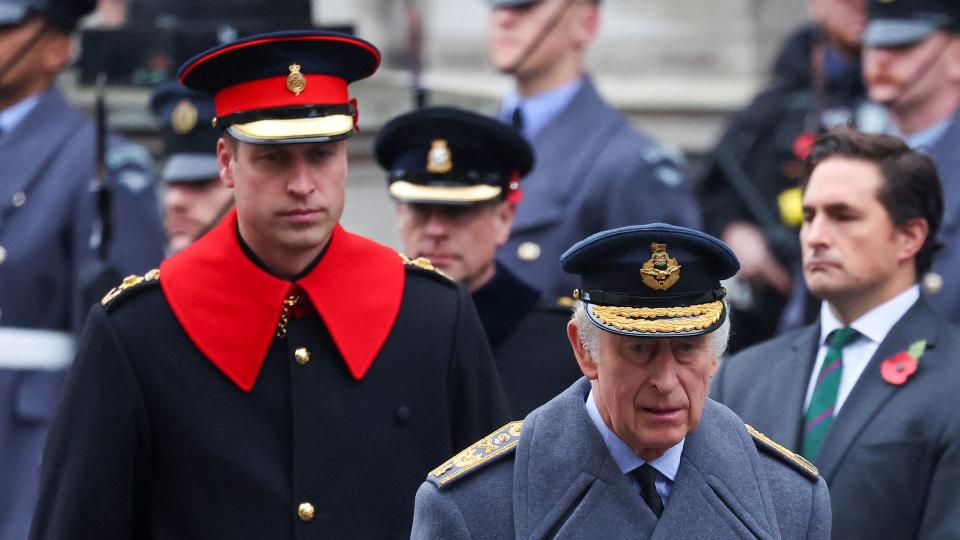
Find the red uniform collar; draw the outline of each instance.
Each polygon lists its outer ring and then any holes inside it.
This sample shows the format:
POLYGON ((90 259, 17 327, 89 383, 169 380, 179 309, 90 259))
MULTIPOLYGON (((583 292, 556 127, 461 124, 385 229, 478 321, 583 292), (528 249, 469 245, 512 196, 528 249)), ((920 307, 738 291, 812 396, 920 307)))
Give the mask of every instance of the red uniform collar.
POLYGON ((161 264, 161 287, 174 314, 195 346, 244 392, 252 389, 277 328, 285 299, 296 286, 302 289, 321 317, 353 377, 358 380, 363 378, 388 337, 398 314, 404 289, 405 273, 401 259, 393 250, 335 226, 325 254, 308 274, 294 283, 272 276, 260 268, 245 255, 238 241, 236 212, 232 211, 219 225, 198 241, 161 264))

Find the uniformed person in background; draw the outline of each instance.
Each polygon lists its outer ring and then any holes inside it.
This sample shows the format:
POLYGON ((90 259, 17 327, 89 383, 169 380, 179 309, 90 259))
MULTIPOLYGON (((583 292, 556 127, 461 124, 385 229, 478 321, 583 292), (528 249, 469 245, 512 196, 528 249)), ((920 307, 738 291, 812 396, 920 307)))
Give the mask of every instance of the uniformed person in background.
POLYGON ((221 179, 234 193, 236 207, 213 230, 144 276, 129 278, 92 310, 44 456, 40 503, 33 523, 32 538, 399 538, 410 534, 414 494, 424 473, 456 448, 506 422, 508 408, 483 331, 467 291, 431 269, 405 263, 401 254, 340 228, 347 168, 346 138, 354 131, 357 109, 348 92, 347 83, 372 75, 381 58, 375 46, 348 35, 309 30, 251 36, 199 54, 180 69, 181 84, 216 97, 217 126, 225 131, 216 146, 221 179))
POLYGON ((158 84, 151 97, 151 109, 161 124, 164 137, 165 162, 160 177, 164 184, 164 226, 167 236, 167 251, 170 255, 177 253, 214 227, 233 207, 233 192, 219 180, 219 168, 216 155, 216 144, 221 132, 210 124, 215 116, 214 103, 208 95, 186 89, 176 81, 158 84))
POLYGON ((90 305, 84 302, 85 290, 103 262, 123 273, 142 272, 158 264, 162 257, 163 238, 151 164, 146 150, 117 136, 108 136, 105 151, 98 157, 96 126, 68 103, 54 85, 55 77, 71 60, 71 34, 79 19, 95 7, 91 0, 0 0, 0 487, 0 538, 24 539, 35 502, 41 452, 66 368, 73 354, 74 338, 90 305), (103 162, 99 172, 113 195, 112 211, 107 217, 114 233, 105 262, 91 246, 94 220, 98 212, 90 188, 98 161, 103 162))
POLYGON ((662 224, 623 227, 598 233, 572 246, 560 259, 565 270, 580 277, 577 308, 568 328, 569 340, 585 377, 522 421, 505 426, 432 471, 418 492, 412 537, 417 539, 584 538, 745 538, 828 539, 830 535, 830 503, 826 485, 813 466, 749 427, 727 408, 706 398, 709 380, 726 345, 729 327, 721 281, 738 271, 737 257, 723 243, 698 231, 662 224))
POLYGON ((530 145, 511 128, 487 117, 454 108, 438 107, 404 114, 385 124, 375 143, 376 159, 388 173, 388 189, 396 204, 399 233, 406 254, 412 258, 423 257, 470 291, 482 322, 515 417, 521 418, 571 384, 580 374, 566 339, 565 327, 570 315, 569 307, 545 302, 540 292, 519 279, 495 258, 497 248, 506 242, 521 194, 521 178, 529 172, 535 160, 530 145))
MULTIPOLYGON (((742 265, 729 297, 733 314, 730 352, 770 338, 777 332, 779 320, 795 287, 799 294, 807 294, 800 276, 800 249, 797 237, 802 215, 798 183, 803 170, 802 163, 815 137, 824 129, 848 123, 879 132, 886 114, 867 99, 860 68, 860 37, 866 25, 866 0, 807 0, 812 23, 804 26, 788 37, 774 64, 770 84, 745 108, 734 116, 696 177, 696 186, 707 232, 719 237, 736 252, 742 265)), ((818 302, 810 307, 809 315, 799 303, 788 325, 802 324, 815 315, 818 302)))
POLYGON ((930 271, 919 277, 922 289, 934 307, 954 324, 960 324, 960 281, 957 277, 960 266, 960 154, 957 150, 960 145, 960 2, 953 0, 868 1, 869 22, 863 40, 864 77, 870 97, 889 111, 890 121, 885 132, 902 139, 913 149, 927 154, 935 163, 943 186, 944 214, 939 240, 943 246, 930 271))
POLYGON ((509 241, 499 249, 500 261, 516 275, 539 289, 550 302, 569 295, 577 282, 556 265, 561 253, 574 242, 596 232, 623 225, 661 221, 696 227, 701 223, 696 203, 685 181, 681 155, 636 130, 600 96, 585 68, 585 51, 597 35, 600 16, 600 0, 487 0, 492 9, 489 32, 489 56, 497 70, 513 77, 516 85, 501 103, 500 120, 517 128, 531 143, 537 156, 536 165, 524 182, 525 198, 518 208, 509 241))

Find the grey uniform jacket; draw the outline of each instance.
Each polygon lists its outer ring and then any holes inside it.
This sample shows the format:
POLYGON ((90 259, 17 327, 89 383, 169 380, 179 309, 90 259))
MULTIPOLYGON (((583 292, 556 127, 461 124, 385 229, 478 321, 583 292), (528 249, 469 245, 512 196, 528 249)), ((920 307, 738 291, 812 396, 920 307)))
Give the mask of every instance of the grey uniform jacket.
POLYGON ((700 215, 679 163, 681 157, 630 126, 621 115, 604 101, 588 78, 565 109, 531 140, 536 156, 535 169, 520 182, 525 196, 519 205, 509 241, 498 250, 498 258, 520 279, 539 288, 548 303, 570 294, 578 282, 575 277, 563 272, 558 262, 562 253, 576 242, 596 232, 620 226, 653 222, 663 222, 695 228, 700 227, 700 215))
POLYGON ((657 520, 628 478, 619 470, 584 407, 591 383, 583 378, 553 400, 531 413, 522 424, 516 423, 471 448, 483 456, 476 465, 462 453, 433 472, 417 493, 412 539, 443 539, 642 538, 701 538, 828 539, 830 532, 829 497, 823 479, 786 463, 783 454, 758 450, 742 421, 724 407, 708 399, 700 425, 686 440, 678 473, 661 519, 657 520))
POLYGON ((934 284, 941 287, 924 287, 931 304, 951 322, 960 325, 960 270, 960 151, 960 109, 957 110, 944 134, 929 148, 922 148, 935 163, 942 183, 944 195, 944 214, 939 236, 944 247, 934 260, 932 271, 939 279, 934 278, 934 284))
MULTIPOLYGON (((911 539, 960 538, 960 370, 960 331, 938 316, 921 298, 889 332, 855 385, 835 419, 815 464, 829 485, 833 507, 833 533, 837 539, 911 539), (927 340, 928 348, 919 361, 918 370, 903 384, 898 387, 883 380, 880 369, 882 362, 921 339, 927 340)), ((751 424, 793 450, 799 448, 805 392, 816 357, 820 329, 815 324, 747 350, 723 362, 710 393, 751 424)))
MULTIPOLYGON (((40 337, 23 347, 40 357, 69 346, 72 332, 77 334, 89 306, 81 305, 81 290, 85 279, 93 272, 95 258, 89 245, 95 205, 90 190, 95 161, 95 129, 91 122, 67 103, 58 91, 49 89, 16 128, 0 137, 0 487, 0 540, 25 538, 36 498, 41 453, 63 379, 63 366, 70 356, 45 364, 36 358, 16 355, 6 336, 29 329, 58 332, 55 338, 40 337)), ((144 148, 111 136, 108 147, 107 163, 113 189, 114 240, 109 258, 123 274, 142 273, 157 265, 162 257, 163 239, 150 159, 144 148)))

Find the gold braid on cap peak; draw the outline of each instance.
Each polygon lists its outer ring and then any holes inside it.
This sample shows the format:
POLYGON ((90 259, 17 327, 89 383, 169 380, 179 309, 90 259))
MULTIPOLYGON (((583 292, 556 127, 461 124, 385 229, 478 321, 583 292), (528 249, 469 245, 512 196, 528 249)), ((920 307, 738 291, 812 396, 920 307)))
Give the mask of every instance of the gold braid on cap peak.
POLYGON ((688 306, 657 308, 641 308, 591 305, 592 314, 602 323, 624 331, 654 333, 671 333, 686 332, 707 329, 719 320, 723 311, 723 304, 720 300, 710 303, 688 306))

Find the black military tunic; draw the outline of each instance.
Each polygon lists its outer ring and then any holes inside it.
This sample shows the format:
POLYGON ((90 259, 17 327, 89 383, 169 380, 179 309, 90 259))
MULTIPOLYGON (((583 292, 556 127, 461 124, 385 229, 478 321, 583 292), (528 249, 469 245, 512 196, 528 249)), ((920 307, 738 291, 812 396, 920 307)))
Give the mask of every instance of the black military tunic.
POLYGON ((465 290, 435 273, 398 262, 401 290, 389 291, 395 270, 384 258, 387 249, 337 228, 326 252, 311 273, 340 276, 323 294, 353 301, 356 305, 331 307, 310 285, 311 276, 288 286, 302 301, 264 314, 242 312, 249 298, 269 298, 263 291, 281 281, 256 268, 236 245, 227 250, 244 263, 199 254, 213 242, 236 241, 236 215, 231 213, 217 229, 112 300, 92 310, 44 456, 40 502, 32 538, 244 538, 399 538, 409 536, 415 491, 426 473, 453 452, 507 421, 506 403, 475 311, 465 290), (227 312, 201 312, 218 322, 206 328, 183 310, 213 300, 227 312), (238 357, 254 357, 246 350, 262 340, 267 349, 259 368, 220 354, 230 346, 238 357), (382 275, 386 286, 368 282, 371 291, 354 290, 359 277, 346 274, 351 266, 357 275, 382 275), (221 282, 211 282, 208 264, 224 265, 221 282), (377 317, 376 310, 390 311, 396 298, 395 317, 377 317), (363 248, 344 254, 341 247, 348 242, 363 248), (268 336, 258 335, 263 320, 268 321, 268 336), (252 280, 246 288, 235 288, 242 278, 252 280), (201 261, 182 264, 184 255, 201 261), (363 351, 374 351, 365 366, 363 351), (241 329, 221 323, 232 319, 241 329))
POLYGON ((472 295, 491 346, 498 370, 515 418, 523 418, 534 409, 560 393, 582 376, 566 334, 566 324, 570 318, 570 308, 557 305, 547 305, 542 302, 540 293, 513 275, 505 266, 498 264, 495 276, 472 295))

